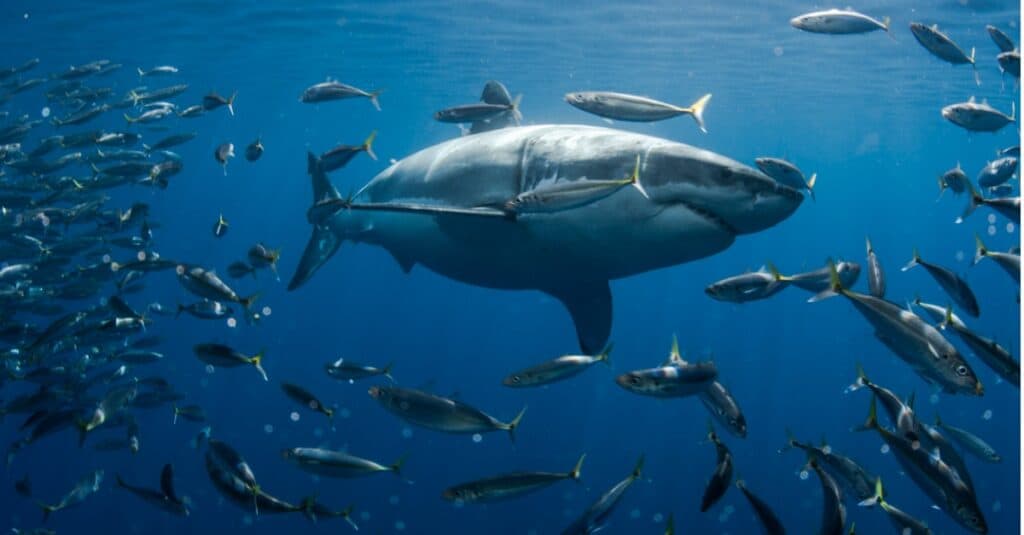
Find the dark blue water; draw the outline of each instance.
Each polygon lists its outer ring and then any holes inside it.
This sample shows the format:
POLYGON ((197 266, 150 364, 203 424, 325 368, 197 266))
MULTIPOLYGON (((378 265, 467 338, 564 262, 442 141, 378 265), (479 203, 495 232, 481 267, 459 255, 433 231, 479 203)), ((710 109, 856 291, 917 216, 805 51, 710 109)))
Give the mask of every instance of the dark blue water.
MULTIPOLYGON (((961 346, 986 388, 983 398, 938 394, 872 336, 872 329, 844 298, 808 305, 806 292, 791 288, 771 299, 737 306, 708 299, 706 284, 772 261, 785 273, 819 268, 829 256, 864 261, 864 237, 870 236, 888 274, 890 300, 949 301, 922 269, 899 272, 913 250, 966 276, 983 309, 968 325, 1020 355, 1018 287, 989 259, 971 268, 974 232, 994 251, 1017 245, 1020 231, 983 208, 960 225, 952 223, 967 201, 949 192, 937 203, 936 177, 959 162, 971 178, 998 150, 1020 141, 1016 124, 996 134, 971 134, 943 120, 938 110, 975 94, 1006 112, 1020 91, 1015 79, 1000 74, 985 24, 993 24, 1018 38, 1019 6, 1013 2, 865 3, 858 10, 893 19, 893 35, 825 36, 798 32, 787 20, 816 6, 787 2, 744 2, 701 7, 672 2, 591 7, 542 3, 381 2, 370 5, 119 2, 102 5, 14 0, 1 5, 3 65, 41 58, 30 78, 105 57, 125 68, 87 84, 113 87, 118 96, 140 83, 134 68, 172 64, 180 74, 146 84, 189 83, 179 105, 195 104, 205 92, 238 93, 234 118, 221 109, 197 119, 163 121, 172 131, 196 131, 198 138, 177 149, 186 166, 165 191, 126 186, 110 192, 109 208, 150 203, 156 250, 164 257, 224 271, 258 240, 282 251, 280 282, 267 272, 238 283, 239 294, 261 293, 258 307, 271 313, 256 325, 157 317, 147 333, 161 336, 167 360, 138 373, 161 375, 206 411, 215 436, 235 446, 248 460, 265 490, 292 502, 310 494, 331 507, 353 506, 362 531, 372 533, 556 533, 647 455, 644 477, 631 488, 609 522, 609 533, 661 533, 670 512, 680 533, 755 533, 753 511, 735 488, 706 514, 697 510, 716 455, 705 436, 709 415, 695 398, 662 401, 629 394, 612 382, 616 374, 661 363, 675 332, 686 355, 712 359, 746 414, 748 438, 721 433, 747 486, 771 504, 792 534, 816 531, 823 497, 814 475, 801 481, 802 454, 778 452, 789 430, 804 440, 826 440, 884 478, 889 500, 943 534, 962 531, 909 480, 875 433, 850 432, 867 414, 869 395, 845 392, 861 362, 871 378, 904 396, 916 394, 916 411, 928 422, 935 416, 983 436, 1004 458, 1000 465, 966 458, 991 534, 1020 531, 1019 394, 961 346), (511 371, 578 349, 573 325, 559 302, 539 292, 489 290, 457 283, 418 266, 406 275, 384 249, 348 243, 304 288, 285 290, 310 233, 305 213, 312 200, 304 153, 359 142, 376 129, 378 162, 361 155, 331 179, 342 193, 358 189, 393 160, 459 135, 457 128, 431 120, 437 108, 474 101, 488 78, 500 80, 523 99, 524 122, 609 125, 562 102, 567 91, 598 89, 637 93, 684 105, 711 91, 705 136, 686 117, 650 124, 616 123, 612 126, 696 145, 751 165, 755 156, 779 155, 819 175, 816 197, 775 228, 745 237, 713 257, 612 282, 614 312, 612 369, 598 366, 569 381, 533 390, 507 390, 500 380, 511 371), (372 380, 348 385, 327 377, 323 366, 341 357, 381 365, 392 362, 398 384, 456 396, 505 421, 529 406, 514 444, 504 433, 484 434, 481 440, 409 427, 366 395, 372 380), (440 499, 442 489, 462 481, 514 470, 566 471, 584 451, 583 477, 508 503, 456 506, 440 499), (280 450, 297 446, 341 448, 386 463, 408 454, 402 479, 386 474, 355 480, 317 480, 281 459, 280 450), (976 47, 982 86, 975 86, 969 66, 953 67, 927 54, 906 29, 911 20, 938 24, 965 48, 976 47), (248 367, 207 373, 190 348, 201 342, 223 342, 251 354, 265 347, 269 384, 248 367), (380 113, 362 99, 308 106, 297 101, 302 89, 329 76, 365 88, 383 88, 380 113), (339 411, 335 430, 282 395, 280 381, 301 383, 339 411), (229 140, 239 153, 223 174, 211 153, 229 140), (261 161, 248 163, 240 152, 259 135, 267 149, 261 161), (228 234, 217 240, 209 230, 221 212, 231 222, 228 234)), ((13 482, 29 473, 35 499, 53 503, 90 470, 105 469, 103 488, 82 505, 54 514, 45 526, 62 533, 331 532, 350 529, 338 519, 311 524, 300 515, 256 516, 221 499, 205 474, 201 453, 188 445, 202 425, 172 423, 171 407, 134 411, 142 428, 139 454, 80 449, 70 429, 19 452, 0 484, 0 528, 42 526, 37 505, 14 493, 13 482), (176 468, 178 491, 192 499, 191 517, 172 517, 115 488, 114 473, 135 484, 154 487, 165 462, 176 468)), ((192 301, 171 272, 148 275, 144 292, 127 297, 135 307, 192 301)), ((881 510, 859 508, 849 498, 850 517, 861 534, 892 530, 881 510)), ((39 89, 14 97, 0 109, 37 118, 47 103, 39 89)), ((64 131, 126 128, 116 110, 85 126, 64 131)), ((0 427, 0 444, 14 442, 23 415, 9 415, 0 427)), ((0 400, 28 391, 25 383, 6 381, 0 400)), ((112 288, 71 307, 98 303, 112 288)), ((150 142, 165 135, 135 127, 150 142)), ((42 126, 24 144, 53 133, 42 126)))

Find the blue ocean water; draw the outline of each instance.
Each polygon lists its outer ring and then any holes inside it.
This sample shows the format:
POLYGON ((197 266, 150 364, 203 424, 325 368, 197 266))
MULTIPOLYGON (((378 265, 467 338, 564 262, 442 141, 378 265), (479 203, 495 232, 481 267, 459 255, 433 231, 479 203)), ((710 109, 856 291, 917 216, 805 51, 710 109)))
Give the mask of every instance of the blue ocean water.
MULTIPOLYGON (((864 237, 870 236, 888 275, 889 300, 949 301, 924 270, 898 271, 913 251, 966 276, 983 310, 967 324, 1020 356, 1018 287, 990 260, 971 267, 974 232, 994 251, 1019 244, 1019 229, 984 208, 956 226, 966 199, 947 192, 937 203, 936 177, 959 162, 970 178, 1000 149, 1020 142, 1016 123, 995 134, 968 133, 940 117, 941 107, 976 96, 1004 112, 1020 101, 1018 81, 1000 72, 985 25, 994 24, 1019 41, 1019 3, 992 1, 861 3, 858 11, 892 19, 892 35, 827 36, 796 31, 788 19, 821 6, 781 1, 575 5, 537 2, 210 3, 11 1, 1 4, 3 67, 38 56, 41 64, 24 77, 40 77, 95 59, 109 59, 125 68, 87 84, 112 87, 117 97, 138 85, 190 84, 178 105, 196 103, 210 90, 237 95, 234 117, 220 110, 192 120, 169 118, 167 133, 132 127, 150 141, 172 132, 196 131, 197 138, 177 148, 186 166, 165 191, 132 185, 107 192, 110 209, 148 202, 156 250, 164 257, 224 271, 258 240, 281 250, 280 282, 267 272, 238 283, 240 294, 259 292, 263 319, 255 325, 156 317, 146 333, 160 336, 166 360, 138 373, 162 375, 190 402, 205 407, 214 436, 231 444, 247 458, 264 490, 291 502, 311 494, 332 508, 353 505, 361 531, 372 533, 554 533, 566 526, 646 455, 645 471, 608 521, 608 533, 662 533, 669 513, 680 533, 755 533, 759 524, 735 487, 707 513, 699 513, 700 495, 715 466, 715 447, 704 441, 709 416, 696 398, 660 400, 632 395, 614 384, 614 375, 663 362, 674 333, 687 356, 712 359, 747 417, 747 439, 719 431, 734 456, 737 476, 771 505, 792 534, 816 531, 823 497, 815 477, 799 478, 805 458, 797 452, 778 453, 788 430, 805 441, 826 437, 832 446, 884 478, 889 500, 943 534, 962 531, 914 485, 875 434, 850 432, 868 413, 866 392, 843 393, 861 363, 871 378, 903 396, 916 394, 916 410, 928 422, 936 415, 985 438, 1004 458, 998 465, 966 457, 990 534, 1020 531, 1020 396, 952 337, 986 385, 984 397, 939 395, 874 338, 869 324, 842 298, 808 305, 806 292, 791 288, 770 299, 739 305, 710 300, 702 290, 713 281, 773 262, 785 273, 817 269, 830 257, 864 262, 864 237), (782 156, 819 175, 815 203, 808 198, 794 215, 770 230, 740 237, 728 250, 705 259, 615 281, 612 367, 596 367, 569 381, 527 391, 504 388, 500 380, 511 371, 578 349, 573 323, 560 303, 540 292, 490 290, 457 283, 418 266, 406 275, 385 249, 347 243, 311 281, 293 293, 285 290, 309 236, 311 193, 305 154, 360 141, 376 129, 378 162, 361 155, 331 178, 342 194, 360 187, 394 160, 461 134, 456 127, 432 120, 436 109, 477 100, 483 84, 494 78, 522 96, 523 123, 609 124, 563 103, 567 91, 606 90, 642 94, 684 106, 711 92, 705 135, 687 118, 609 126, 699 146, 752 166, 758 156, 782 156), (342 357, 380 365, 393 362, 397 383, 458 397, 505 421, 529 406, 514 443, 505 434, 449 435, 410 426, 384 410, 366 393, 373 380, 347 384, 327 377, 323 366, 342 357), (586 452, 581 482, 565 482, 515 501, 458 506, 441 500, 442 489, 463 481, 515 470, 566 471, 586 452), (387 463, 407 454, 402 479, 386 474, 355 480, 315 479, 281 458, 280 450, 298 446, 338 448, 387 463), (910 21, 936 23, 966 49, 977 48, 978 87, 969 65, 951 66, 925 52, 906 28, 910 21), (268 384, 249 368, 206 370, 191 348, 202 342, 223 342, 251 354, 265 347, 268 384), (310 105, 297 101, 302 89, 330 77, 364 88, 381 88, 381 112, 362 99, 310 105), (283 396, 280 381, 298 382, 338 409, 335 427, 283 396), (175 76, 140 81, 134 69, 168 64, 181 69, 175 76), (211 155, 225 141, 240 153, 223 172, 211 155), (259 135, 267 149, 261 160, 247 163, 240 152, 259 135), (219 213, 231 223, 226 237, 210 235, 219 213)), ((18 451, 0 483, 0 528, 42 527, 37 501, 54 502, 94 468, 106 471, 101 490, 78 507, 54 513, 45 526, 60 533, 340 532, 350 529, 338 518, 311 523, 300 515, 256 515, 223 500, 205 473, 201 452, 188 445, 202 425, 172 420, 171 407, 134 411, 141 427, 139 454, 79 448, 70 429, 18 451), (189 517, 168 516, 114 486, 114 476, 155 489, 164 463, 174 464, 178 491, 193 501, 189 517), (15 494, 13 482, 29 474, 33 499, 15 494)), ((193 300, 167 271, 146 276, 144 291, 126 297, 136 307, 156 301, 170 307, 193 300)), ((881 510, 858 508, 850 497, 849 516, 861 534, 893 530, 881 510)), ((38 88, 12 97, 0 109, 37 118, 48 103, 38 88)), ((116 109, 90 123, 60 132, 127 128, 116 109)), ((0 445, 17 441, 22 414, 11 414, 0 425, 0 445)), ((0 399, 7 401, 32 389, 22 381, 4 381, 0 399)), ((68 310, 97 303, 114 290, 107 287, 90 299, 65 305, 68 310)), ((40 126, 24 146, 54 132, 40 126)), ((88 167, 73 167, 66 172, 89 176, 88 167)), ((867 292, 863 273, 855 288, 867 292)))

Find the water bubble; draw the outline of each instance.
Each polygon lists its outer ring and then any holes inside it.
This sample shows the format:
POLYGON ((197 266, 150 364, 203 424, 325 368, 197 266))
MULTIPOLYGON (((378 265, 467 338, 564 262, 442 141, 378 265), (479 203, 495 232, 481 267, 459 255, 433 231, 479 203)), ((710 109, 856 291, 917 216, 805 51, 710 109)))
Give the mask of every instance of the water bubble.
POLYGON ((890 448, 887 444, 883 444, 880 449, 880 452, 883 454, 888 454, 890 450, 890 448))
POLYGON ((630 511, 630 518, 634 519, 638 519, 641 515, 641 513, 639 509, 635 508, 630 511))
POLYGON ((234 328, 237 326, 237 322, 236 318, 232 317, 228 317, 230 318, 227 318, 226 323, 229 328, 234 328))
POLYGON ((987 229, 987 232, 989 236, 994 236, 996 233, 996 227, 993 225, 989 225, 987 229))
POLYGON ((298 422, 300 419, 300 415, 298 412, 292 411, 289 416, 290 420, 294 422, 298 422))
POLYGON ((266 434, 272 434, 274 429, 273 425, 268 423, 264 425, 263 429, 266 434))
POLYGON ((997 501, 993 503, 992 507, 992 511, 997 513, 1001 511, 1002 507, 1001 501, 997 501))
POLYGON ((773 54, 777 57, 781 57, 784 53, 784 50, 782 46, 777 46, 772 49, 773 54))
POLYGON ((109 254, 105 254, 101 259, 103 264, 108 264, 110 263, 112 259, 110 255, 109 254))
POLYGON ((138 251, 136 256, 137 260, 141 262, 146 260, 146 252, 144 251, 138 251))
POLYGON ((664 517, 662 513, 657 513, 653 515, 652 520, 652 521, 656 523, 660 523, 664 521, 664 517))
POLYGON ((413 435, 413 431, 410 427, 406 427, 402 429, 401 433, 403 438, 410 439, 413 435))
POLYGON ((212 374, 215 372, 215 368, 213 365, 207 364, 205 367, 205 372, 208 374, 212 374))
POLYGON ((272 312, 272 308, 268 306, 264 306, 261 311, 264 317, 265 316, 270 316, 272 312))
POLYGON ((987 217, 987 221, 989 224, 993 224, 996 222, 996 218, 995 214, 989 214, 987 217))
POLYGON ((832 450, 830 446, 828 445, 824 445, 822 448, 822 452, 826 455, 830 455, 832 452, 832 450))
POLYGON ((50 116, 51 112, 50 108, 48 107, 43 107, 40 113, 43 118, 46 118, 50 116))
POLYGON ((391 495, 388 500, 391 505, 398 505, 400 501, 400 500, 399 496, 395 495, 391 495))
POLYGON ((184 275, 185 273, 185 266, 179 265, 178 267, 174 268, 174 272, 178 274, 179 275, 184 275))
POLYGON ((1012 222, 1008 222, 1006 225, 1006 232, 1011 234, 1014 232, 1015 228, 1015 224, 1012 222))
POLYGON ((483 438, 481 434, 479 433, 475 433, 472 437, 473 442, 475 443, 479 443, 481 442, 483 438))
POLYGON ((344 408, 340 409, 339 414, 341 418, 346 419, 350 417, 351 415, 351 411, 347 408, 344 408))
POLYGON ((28 20, 29 18, 29 14, 27 11, 23 16, 24 20, 28 20))
POLYGON ((804 481, 808 479, 809 477, 809 472, 806 470, 801 470, 799 473, 799 478, 804 481))
POLYGON ((406 527, 406 525, 403 521, 399 520, 397 521, 396 521, 394 526, 396 531, 404 531, 406 527))
POLYGON ((940 397, 938 393, 934 393, 929 396, 929 403, 933 405, 937 405, 940 401, 940 397))
POLYGON ((992 419, 993 415, 992 409, 988 409, 983 412, 982 418, 987 421, 992 419))

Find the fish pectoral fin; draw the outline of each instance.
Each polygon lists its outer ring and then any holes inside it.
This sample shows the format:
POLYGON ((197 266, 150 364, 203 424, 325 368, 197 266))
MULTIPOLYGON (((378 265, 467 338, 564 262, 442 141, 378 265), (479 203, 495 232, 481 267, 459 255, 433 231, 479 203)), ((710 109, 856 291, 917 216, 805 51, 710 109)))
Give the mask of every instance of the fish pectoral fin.
POLYGON ((305 249, 294 274, 288 286, 288 291, 293 291, 310 279, 315 272, 338 250, 342 242, 342 238, 327 226, 318 225, 313 228, 312 236, 305 249))
POLYGON ((555 289, 546 289, 545 292, 561 301, 569 312, 575 325, 579 344, 584 354, 596 354, 604 348, 610 335, 612 320, 612 298, 609 284, 606 280, 592 282, 578 282, 555 289))

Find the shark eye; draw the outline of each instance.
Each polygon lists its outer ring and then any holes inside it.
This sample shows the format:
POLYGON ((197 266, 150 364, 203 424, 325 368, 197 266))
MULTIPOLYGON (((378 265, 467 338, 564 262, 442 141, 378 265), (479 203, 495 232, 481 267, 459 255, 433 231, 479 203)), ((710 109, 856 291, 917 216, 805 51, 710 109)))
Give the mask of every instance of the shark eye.
POLYGON ((966 367, 967 366, 961 365, 956 368, 956 373, 961 376, 966 376, 968 372, 968 371, 966 367))

